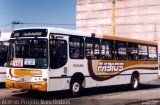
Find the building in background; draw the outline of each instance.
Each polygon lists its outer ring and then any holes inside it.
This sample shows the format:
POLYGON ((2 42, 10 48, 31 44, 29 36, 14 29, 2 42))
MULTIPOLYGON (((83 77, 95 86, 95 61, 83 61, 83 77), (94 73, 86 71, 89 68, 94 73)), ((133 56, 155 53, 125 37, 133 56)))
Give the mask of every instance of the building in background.
MULTIPOLYGON (((126 37, 139 39, 156 41, 160 42, 160 0, 115 0, 115 35, 126 37)), ((96 33, 101 34, 107 34, 111 35, 112 33, 111 29, 112 19, 112 1, 114 0, 77 0, 76 9, 77 14, 76 17, 76 29, 82 31, 87 31, 96 33)))

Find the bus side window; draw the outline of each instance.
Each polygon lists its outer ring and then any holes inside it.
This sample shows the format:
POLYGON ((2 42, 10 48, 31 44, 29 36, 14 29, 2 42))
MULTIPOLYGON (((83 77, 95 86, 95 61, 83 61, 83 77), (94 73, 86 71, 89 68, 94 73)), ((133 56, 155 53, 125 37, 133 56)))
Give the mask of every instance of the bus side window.
POLYGON ((119 60, 126 60, 127 57, 125 56, 127 56, 126 51, 126 42, 119 42, 117 41, 115 45, 116 47, 116 59, 119 60))
POLYGON ((71 59, 84 59, 84 41, 83 37, 73 36, 72 35, 69 39, 69 51, 70 55, 69 53, 71 59))
POLYGON ((128 43, 128 49, 127 52, 129 61, 130 60, 138 60, 138 45, 134 43, 128 43))
POLYGON ((85 50, 86 58, 89 59, 100 59, 101 55, 100 50, 100 40, 95 38, 86 38, 85 43, 85 50))
POLYGON ((155 46, 150 46, 148 47, 149 51, 149 60, 158 60, 158 58, 157 47, 155 46))
POLYGON ((147 45, 138 45, 139 55, 139 60, 148 60, 148 50, 147 45))
POLYGON ((107 60, 115 59, 114 58, 114 54, 113 49, 114 51, 113 45, 114 47, 114 41, 112 41, 102 40, 101 43, 101 49, 102 59, 107 60))

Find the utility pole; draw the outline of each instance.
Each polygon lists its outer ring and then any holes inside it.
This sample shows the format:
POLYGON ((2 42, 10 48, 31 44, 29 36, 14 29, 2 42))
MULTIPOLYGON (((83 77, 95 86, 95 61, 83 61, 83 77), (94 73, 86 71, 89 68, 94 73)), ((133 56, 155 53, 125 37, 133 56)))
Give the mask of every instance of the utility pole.
POLYGON ((12 24, 12 32, 14 30, 15 26, 15 25, 22 24, 24 24, 18 21, 14 21, 10 24, 12 24))
POLYGON ((112 29, 111 27, 112 31, 112 35, 115 35, 115 2, 119 0, 113 0, 112 3, 112 20, 111 18, 112 25, 112 29))
POLYGON ((156 23, 154 24, 155 30, 154 41, 157 41, 157 24, 156 23))

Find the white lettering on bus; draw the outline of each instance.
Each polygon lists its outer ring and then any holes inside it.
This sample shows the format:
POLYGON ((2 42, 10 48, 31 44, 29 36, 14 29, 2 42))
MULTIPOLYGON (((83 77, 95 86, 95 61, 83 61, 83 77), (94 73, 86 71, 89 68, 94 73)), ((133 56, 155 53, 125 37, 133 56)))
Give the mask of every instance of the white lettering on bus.
POLYGON ((24 36, 41 36, 42 34, 42 32, 27 32, 29 33, 24 33, 24 36))
POLYGON ((33 74, 40 74, 42 72, 40 71, 35 71, 31 70, 30 72, 33 74))
POLYGON ((124 67, 124 63, 113 63, 107 62, 109 63, 104 63, 100 62, 98 65, 97 72, 112 72, 123 71, 124 67))

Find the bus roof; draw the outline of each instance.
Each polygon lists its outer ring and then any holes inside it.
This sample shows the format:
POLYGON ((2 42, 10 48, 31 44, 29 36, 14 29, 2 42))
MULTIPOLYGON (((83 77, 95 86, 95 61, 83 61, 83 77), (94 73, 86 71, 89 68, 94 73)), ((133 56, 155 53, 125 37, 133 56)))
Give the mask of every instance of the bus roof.
POLYGON ((91 33, 89 32, 82 32, 75 30, 66 29, 62 28, 58 28, 48 27, 29 27, 25 28, 22 28, 14 30, 14 31, 18 30, 29 29, 46 29, 50 32, 48 33, 55 33, 59 34, 57 33, 61 34, 65 34, 74 35, 78 35, 83 36, 90 37, 91 33))
MULTIPOLYGON (((17 29, 14 31, 18 30, 29 29, 47 29, 49 33, 66 34, 73 35, 77 36, 75 35, 80 36, 91 37, 92 33, 90 32, 83 32, 75 30, 71 30, 62 28, 45 27, 28 27, 26 28, 17 29)), ((117 36, 113 36, 104 34, 105 35, 101 34, 102 35, 95 34, 95 37, 100 38, 100 37, 106 39, 110 40, 123 41, 129 42, 143 44, 156 45, 158 44, 154 41, 149 41, 141 40, 130 38, 121 37, 117 36)))
POLYGON ((116 36, 107 35, 103 35, 104 40, 105 39, 119 41, 124 41, 134 43, 145 44, 154 45, 158 45, 156 41, 149 41, 136 39, 130 38, 128 38, 116 36))

